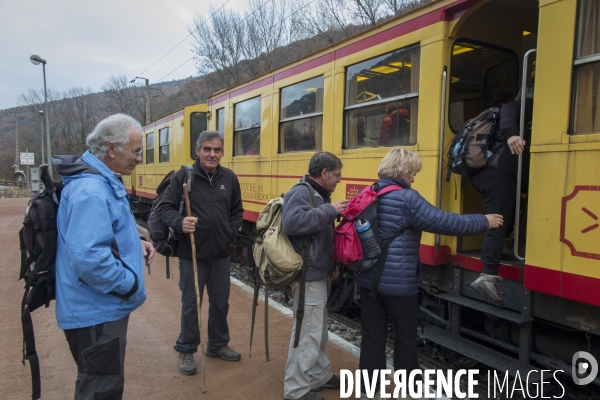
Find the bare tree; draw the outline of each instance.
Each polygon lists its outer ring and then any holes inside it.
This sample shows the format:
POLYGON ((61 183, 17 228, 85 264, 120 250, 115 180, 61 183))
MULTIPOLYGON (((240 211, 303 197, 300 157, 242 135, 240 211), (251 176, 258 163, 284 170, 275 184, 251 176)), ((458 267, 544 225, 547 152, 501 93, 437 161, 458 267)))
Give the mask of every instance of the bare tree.
POLYGON ((387 14, 391 14, 391 17, 397 16, 414 9, 423 5, 431 2, 433 0, 381 0, 382 6, 384 11, 383 12, 387 14))
POLYGON ((245 14, 246 34, 246 45, 243 52, 248 61, 253 77, 270 70, 281 64, 274 56, 276 49, 289 44, 298 38, 298 27, 297 18, 294 14, 294 6, 289 1, 283 0, 276 2, 265 2, 261 0, 249 0, 249 11, 245 14))
POLYGON ((359 25, 375 26, 380 20, 383 16, 381 10, 382 2, 385 0, 350 0, 351 7, 350 9, 350 13, 355 21, 360 21, 359 25))
POLYGON ((110 113, 122 113, 130 115, 133 115, 135 109, 134 102, 135 104, 134 94, 135 89, 129 86, 126 75, 111 75, 101 87, 101 89, 105 94, 107 101, 103 108, 106 111, 110 113))
POLYGON ((196 55, 196 66, 200 74, 204 75, 213 72, 215 79, 211 82, 217 90, 226 88, 242 82, 246 79, 245 69, 243 64, 245 40, 244 25, 240 16, 235 12, 225 9, 216 10, 212 4, 209 9, 210 19, 200 15, 195 15, 193 27, 189 29, 194 39, 193 51, 196 55))

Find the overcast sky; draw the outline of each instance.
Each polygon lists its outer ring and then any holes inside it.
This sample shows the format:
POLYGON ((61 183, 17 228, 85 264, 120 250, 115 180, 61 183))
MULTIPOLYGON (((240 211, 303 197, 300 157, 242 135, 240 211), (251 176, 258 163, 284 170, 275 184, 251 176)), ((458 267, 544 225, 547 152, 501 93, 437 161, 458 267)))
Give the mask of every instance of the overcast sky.
POLYGON ((63 92, 73 87, 89 87, 96 93, 110 76, 124 74, 130 80, 137 76, 142 76, 154 82, 185 78, 197 75, 192 60, 186 63, 174 72, 170 73, 192 56, 191 36, 150 69, 153 64, 189 35, 188 28, 197 12, 207 16, 209 4, 213 4, 217 7, 227 2, 226 7, 240 10, 245 8, 245 0, 111 0, 92 1, 86 0, 0 0, 0 110, 17 106, 16 98, 19 94, 28 92, 28 88, 43 89, 43 78, 42 65, 33 65, 29 59, 34 53, 47 60, 46 70, 47 88, 63 92))

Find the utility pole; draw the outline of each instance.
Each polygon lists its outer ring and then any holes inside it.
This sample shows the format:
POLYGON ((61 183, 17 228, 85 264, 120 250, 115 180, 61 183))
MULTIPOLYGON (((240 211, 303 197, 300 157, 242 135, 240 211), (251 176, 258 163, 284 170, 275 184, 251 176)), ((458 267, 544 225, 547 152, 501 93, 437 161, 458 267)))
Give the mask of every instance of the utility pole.
POLYGON ((150 98, 150 94, 149 79, 141 77, 135 77, 132 81, 131 79, 130 83, 134 83, 136 79, 143 79, 145 80, 146 92, 145 96, 146 102, 146 125, 150 124, 151 120, 151 115, 150 98))
POLYGON ((16 151, 15 166, 15 172, 19 171, 20 158, 19 157, 19 151, 18 132, 18 117, 15 111, 15 137, 16 143, 15 147, 16 151))

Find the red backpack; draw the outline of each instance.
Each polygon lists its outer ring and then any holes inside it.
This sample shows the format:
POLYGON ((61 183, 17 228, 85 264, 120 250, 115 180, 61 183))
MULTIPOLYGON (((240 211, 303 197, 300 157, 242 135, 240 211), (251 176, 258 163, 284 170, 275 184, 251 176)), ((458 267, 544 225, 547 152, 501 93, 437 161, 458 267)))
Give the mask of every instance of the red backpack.
POLYGON ((396 190, 404 189, 397 185, 390 185, 378 191, 375 184, 366 188, 356 197, 349 202, 346 209, 341 212, 343 219, 337 227, 335 233, 335 260, 344 264, 354 271, 362 271, 372 268, 380 258, 386 259, 389 244, 394 238, 382 242, 379 238, 377 231, 377 197, 396 190))

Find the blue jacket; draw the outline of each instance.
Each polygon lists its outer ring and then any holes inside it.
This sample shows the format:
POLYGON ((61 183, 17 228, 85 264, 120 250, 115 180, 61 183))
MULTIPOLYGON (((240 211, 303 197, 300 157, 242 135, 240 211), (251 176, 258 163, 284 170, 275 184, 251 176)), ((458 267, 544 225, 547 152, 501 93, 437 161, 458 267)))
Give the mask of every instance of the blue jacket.
POLYGON ((66 185, 62 192, 57 218, 58 238, 56 264, 56 318, 60 329, 75 329, 118 320, 127 316, 145 302, 146 294, 144 284, 142 247, 134 218, 130 209, 127 192, 119 178, 101 161, 88 151, 80 158, 72 156, 53 157, 53 163, 66 185))
MULTIPOLYGON (((488 221, 484 215, 480 214, 461 215, 443 211, 427 202, 423 197, 401 178, 395 179, 380 179, 379 184, 380 189, 392 184, 400 185, 404 190, 393 191, 378 198, 378 232, 382 240, 391 239, 403 230, 406 230, 390 243, 389 251, 378 290, 379 294, 406 297, 417 296, 420 277, 419 249, 422 231, 445 235, 471 235, 487 229, 488 221)), ((360 273, 356 279, 361 287, 370 289, 374 278, 375 267, 360 273)))

